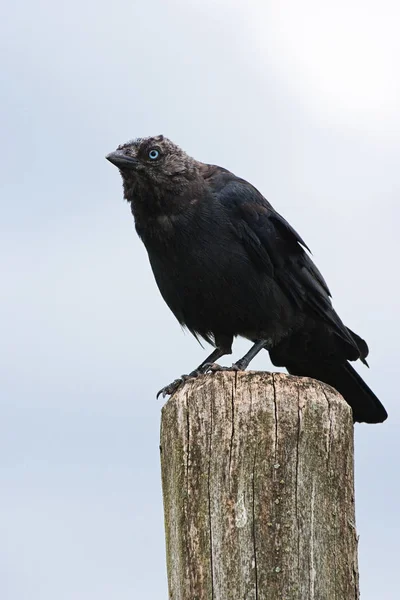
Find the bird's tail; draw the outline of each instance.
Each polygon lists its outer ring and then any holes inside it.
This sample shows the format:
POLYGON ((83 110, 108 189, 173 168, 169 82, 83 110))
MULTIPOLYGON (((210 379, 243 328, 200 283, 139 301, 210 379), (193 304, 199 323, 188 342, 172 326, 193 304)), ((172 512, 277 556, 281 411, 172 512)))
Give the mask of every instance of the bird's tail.
POLYGON ((355 370, 347 361, 343 363, 331 363, 322 361, 313 363, 302 362, 297 364, 285 365, 289 373, 293 375, 306 376, 319 380, 332 386, 341 394, 351 407, 353 411, 353 418, 355 422, 378 423, 383 422, 387 417, 387 413, 380 401, 355 370))

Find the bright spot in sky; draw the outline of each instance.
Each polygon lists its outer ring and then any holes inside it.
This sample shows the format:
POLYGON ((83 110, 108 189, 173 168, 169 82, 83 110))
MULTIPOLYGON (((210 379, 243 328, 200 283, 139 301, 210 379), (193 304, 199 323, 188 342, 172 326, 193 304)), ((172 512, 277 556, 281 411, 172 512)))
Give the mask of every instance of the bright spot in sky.
POLYGON ((296 1, 268 2, 264 10, 265 20, 256 19, 258 43, 266 48, 267 61, 273 63, 277 56, 276 66, 287 79, 289 85, 294 86, 313 110, 336 120, 386 131, 400 127, 400 76, 399 72, 400 48, 400 37, 398 32, 400 20, 400 4, 389 0, 364 2, 357 0, 338 1, 330 3, 313 0, 296 1))
POLYGON ((400 34, 400 4, 395 0, 337 0, 333 2, 318 0, 285 0, 273 1, 249 0, 245 4, 238 0, 222 0, 202 2, 202 9, 198 0, 192 0, 202 10, 225 22, 228 11, 231 19, 236 12, 235 28, 239 37, 247 37, 250 45, 255 45, 259 50, 253 58, 253 67, 257 69, 262 77, 263 63, 267 62, 281 79, 316 117, 332 124, 363 128, 375 133, 396 134, 400 131, 400 34))

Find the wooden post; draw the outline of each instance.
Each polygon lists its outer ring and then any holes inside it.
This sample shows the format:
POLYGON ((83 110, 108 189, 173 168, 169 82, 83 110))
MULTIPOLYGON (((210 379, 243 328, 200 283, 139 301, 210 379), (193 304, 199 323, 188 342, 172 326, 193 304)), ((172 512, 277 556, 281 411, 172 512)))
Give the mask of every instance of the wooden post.
POLYGON ((335 390, 312 379, 260 372, 220 372, 190 381, 167 401, 162 411, 161 436, 161 454, 169 595, 170 600, 358 600, 357 536, 355 528, 353 462, 353 424, 350 408, 335 390))

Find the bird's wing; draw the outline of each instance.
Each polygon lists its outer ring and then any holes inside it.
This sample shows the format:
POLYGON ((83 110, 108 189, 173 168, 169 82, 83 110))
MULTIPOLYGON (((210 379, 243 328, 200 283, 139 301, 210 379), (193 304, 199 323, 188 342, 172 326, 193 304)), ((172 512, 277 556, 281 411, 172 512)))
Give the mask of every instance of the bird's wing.
POLYGON ((329 288, 321 274, 305 250, 309 250, 305 243, 299 235, 281 215, 276 212, 265 198, 249 183, 233 176, 229 178, 225 173, 223 179, 215 182, 214 193, 215 197, 224 207, 236 235, 240 237, 242 243, 253 262, 263 272, 274 278, 284 292, 300 310, 308 310, 329 324, 342 339, 358 350, 355 341, 332 307, 329 288))

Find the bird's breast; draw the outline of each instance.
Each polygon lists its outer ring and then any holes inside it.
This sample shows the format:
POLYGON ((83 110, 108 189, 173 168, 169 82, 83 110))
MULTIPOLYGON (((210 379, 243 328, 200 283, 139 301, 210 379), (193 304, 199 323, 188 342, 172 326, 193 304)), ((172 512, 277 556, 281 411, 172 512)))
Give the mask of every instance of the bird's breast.
POLYGON ((287 313, 286 302, 275 282, 265 273, 260 272, 258 266, 254 264, 238 237, 226 222, 220 222, 218 214, 205 218, 191 219, 160 214, 155 218, 147 221, 145 230, 141 236, 146 247, 157 284, 164 299, 180 323, 197 332, 222 331, 238 334, 255 330, 261 324, 264 331, 269 332, 271 323, 282 318, 281 312, 287 313))

